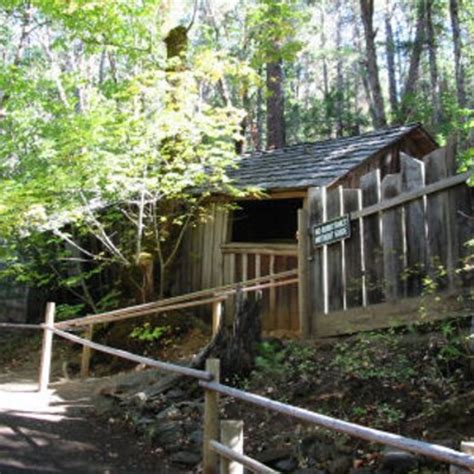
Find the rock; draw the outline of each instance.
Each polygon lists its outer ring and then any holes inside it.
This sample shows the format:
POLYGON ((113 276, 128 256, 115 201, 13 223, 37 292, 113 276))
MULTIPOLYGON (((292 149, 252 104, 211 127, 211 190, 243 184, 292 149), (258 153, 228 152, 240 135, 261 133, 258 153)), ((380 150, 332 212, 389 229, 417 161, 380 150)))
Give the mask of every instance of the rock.
POLYGON ((263 464, 272 465, 277 462, 288 458, 291 458, 293 454, 291 449, 287 448, 288 449, 282 448, 284 449, 272 449, 266 450, 260 453, 256 456, 257 460, 263 464))
POLYGON ((277 470, 283 472, 292 472, 298 467, 298 463, 294 457, 289 457, 291 458, 284 459, 277 462, 273 464, 273 467, 277 470))
POLYGON ((382 452, 381 463, 381 470, 384 472, 388 472, 394 474, 401 474, 406 473, 418 467, 418 460, 416 456, 408 452, 398 450, 391 448, 387 448, 382 452))
POLYGON ((195 444, 193 445, 201 446, 203 442, 203 432, 201 429, 197 429, 189 434, 189 439, 190 443, 195 444))
POLYGON ((304 468, 293 471, 293 474, 327 474, 327 471, 322 470, 314 468, 304 468))
POLYGON ((318 438, 313 436, 303 440, 300 447, 302 456, 306 458, 310 458, 314 459, 319 462, 323 462, 335 457, 335 450, 334 446, 329 445, 322 441, 318 438))
POLYGON ((166 396, 168 399, 175 400, 179 400, 185 398, 186 395, 184 391, 180 389, 176 388, 177 389, 168 390, 170 391, 166 392, 166 396))
POLYGON ((182 412, 175 406, 173 405, 160 412, 156 415, 156 420, 161 420, 165 419, 174 420, 178 419, 182 417, 182 412))
POLYGON ((134 403, 139 407, 143 407, 147 401, 149 399, 148 398, 144 392, 136 392, 131 399, 133 403, 134 403))
POLYGON ((329 465, 328 470, 330 474, 347 474, 352 467, 352 458, 347 456, 339 456, 333 460, 329 465))
POLYGON ((170 421, 168 422, 162 422, 154 424, 149 431, 151 438, 157 441, 160 445, 164 447, 180 445, 183 436, 183 432, 180 422, 170 421))
POLYGON ((178 451, 178 452, 171 454, 169 460, 174 464, 178 464, 188 466, 193 466, 200 462, 201 458, 201 455, 194 452, 188 451, 178 451))

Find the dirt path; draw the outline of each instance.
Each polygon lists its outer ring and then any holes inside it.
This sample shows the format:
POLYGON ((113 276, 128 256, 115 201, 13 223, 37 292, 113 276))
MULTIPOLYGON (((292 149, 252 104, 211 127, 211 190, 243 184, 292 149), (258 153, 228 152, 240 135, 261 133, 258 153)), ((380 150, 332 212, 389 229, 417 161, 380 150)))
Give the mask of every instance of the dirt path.
POLYGON ((41 397, 36 391, 36 372, 31 370, 13 370, 3 367, 0 376, 0 474, 21 473, 128 473, 182 473, 186 472, 169 467, 158 453, 153 453, 144 443, 137 440, 133 434, 96 418, 91 396, 103 380, 73 381, 58 381, 50 385, 49 395, 41 397))

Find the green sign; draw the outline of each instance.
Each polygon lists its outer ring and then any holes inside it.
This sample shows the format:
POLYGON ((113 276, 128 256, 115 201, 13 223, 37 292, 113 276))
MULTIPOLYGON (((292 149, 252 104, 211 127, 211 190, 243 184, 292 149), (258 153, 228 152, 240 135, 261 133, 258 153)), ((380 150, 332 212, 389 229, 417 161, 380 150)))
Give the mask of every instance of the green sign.
POLYGON ((351 237, 351 232, 350 219, 348 214, 338 218, 324 222, 324 223, 313 226, 313 242, 315 247, 331 244, 351 237))

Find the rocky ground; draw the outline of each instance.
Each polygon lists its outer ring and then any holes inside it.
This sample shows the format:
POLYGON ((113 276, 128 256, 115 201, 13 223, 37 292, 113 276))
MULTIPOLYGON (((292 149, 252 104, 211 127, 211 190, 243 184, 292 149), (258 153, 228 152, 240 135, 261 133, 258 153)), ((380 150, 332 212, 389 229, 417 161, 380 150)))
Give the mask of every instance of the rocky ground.
MULTIPOLYGON (((266 339, 261 345, 255 369, 249 376, 225 380, 227 384, 328 415, 373 427, 457 448, 460 441, 474 438, 474 381, 467 337, 469 320, 446 322, 397 331, 382 331, 326 341, 298 342, 290 340, 266 339)), ((339 435, 230 399, 221 398, 222 418, 245 420, 245 452, 281 472, 294 472, 311 474, 426 473, 448 472, 448 467, 423 458, 339 435)), ((175 381, 155 371, 136 367, 118 378, 108 379, 96 387, 95 410, 109 426, 126 429, 158 456, 163 456, 172 467, 189 472, 199 472, 202 448, 202 433, 203 393, 194 381, 175 381)), ((209 336, 205 329, 191 325, 177 337, 170 336, 135 348, 158 358, 173 355, 176 360, 183 361, 192 356, 209 336)), ((115 363, 110 366, 102 356, 95 355, 92 370, 98 375, 124 368, 115 363)), ((59 357, 70 362, 65 365, 73 377, 75 352, 66 351, 59 357)))
MULTIPOLYGON (((298 406, 365 425, 458 448, 460 441, 474 437, 474 382, 467 340, 468 321, 460 322, 451 321, 404 331, 384 331, 328 341, 301 344, 296 341, 269 339, 262 342, 255 370, 248 377, 226 380, 228 384, 298 406)), ((329 473, 360 473, 447 472, 448 467, 413 455, 355 440, 232 400, 222 399, 223 418, 245 420, 245 452, 282 472, 329 473)), ((193 381, 169 385, 166 380, 151 370, 141 374, 134 374, 129 381, 119 385, 104 387, 101 393, 102 408, 109 418, 125 421, 138 435, 165 452, 174 465, 199 470, 202 438, 201 425, 203 406, 202 392, 193 381)))

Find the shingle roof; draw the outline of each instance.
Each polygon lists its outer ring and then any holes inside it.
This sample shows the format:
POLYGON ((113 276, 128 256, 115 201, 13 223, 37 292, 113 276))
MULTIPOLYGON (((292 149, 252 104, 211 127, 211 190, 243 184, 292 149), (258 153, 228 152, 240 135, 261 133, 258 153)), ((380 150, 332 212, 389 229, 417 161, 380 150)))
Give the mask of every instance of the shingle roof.
POLYGON ((357 166, 365 160, 379 151, 397 141, 420 126, 419 123, 382 129, 356 136, 288 146, 280 149, 271 150, 245 155, 238 161, 238 168, 229 171, 229 176, 238 187, 257 187, 266 191, 291 189, 327 185, 357 166))

